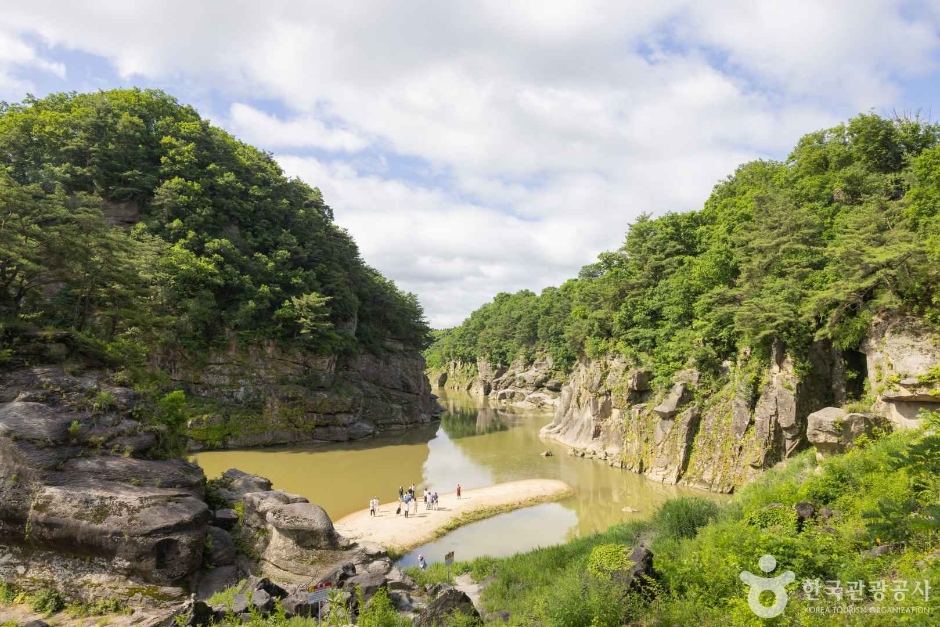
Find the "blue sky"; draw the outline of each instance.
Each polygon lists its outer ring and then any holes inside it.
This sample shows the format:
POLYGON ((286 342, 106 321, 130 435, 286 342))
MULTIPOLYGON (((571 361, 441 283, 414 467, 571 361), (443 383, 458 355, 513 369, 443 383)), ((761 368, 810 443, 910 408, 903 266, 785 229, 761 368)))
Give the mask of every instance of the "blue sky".
POLYGON ((354 235, 367 261, 421 299, 434 326, 452 326, 499 291, 538 290, 571 277, 601 251, 617 247, 636 215, 700 208, 714 184, 753 158, 783 158, 800 135, 838 123, 861 111, 887 112, 919 109, 940 118, 940 1, 792 0, 526 2, 486 0, 465 3, 360 1, 355 3, 218 1, 182 2, 7 0, 0 8, 0 99, 17 102, 27 94, 133 86, 162 88, 244 140, 273 153, 287 173, 321 188, 339 223, 354 235))

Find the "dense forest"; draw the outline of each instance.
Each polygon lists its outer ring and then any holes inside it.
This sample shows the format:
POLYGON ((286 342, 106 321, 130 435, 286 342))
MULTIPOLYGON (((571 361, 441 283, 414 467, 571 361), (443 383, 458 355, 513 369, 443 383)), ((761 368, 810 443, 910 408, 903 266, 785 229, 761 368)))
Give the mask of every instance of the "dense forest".
POLYGON ((940 125, 912 116, 890 118, 864 113, 844 124, 804 136, 784 162, 758 160, 744 165, 716 187, 702 209, 654 218, 643 214, 632 225, 621 248, 604 254, 561 287, 498 295, 456 328, 436 332, 434 343, 426 352, 429 369, 442 368, 450 361, 472 363, 480 357, 502 366, 521 356, 550 355, 562 376, 582 353, 592 357, 615 351, 652 368, 662 380, 692 360, 703 373, 714 372, 745 345, 764 358, 775 339, 786 344, 797 356, 816 339, 828 338, 841 348, 856 348, 878 311, 903 310, 940 325, 940 125))
POLYGON ((423 346, 429 331, 419 302, 364 263, 351 236, 337 225, 319 190, 286 177, 270 155, 244 144, 161 91, 133 89, 84 94, 57 94, 16 104, 0 104, 0 334, 9 345, 21 330, 66 330, 90 354, 126 366, 141 365, 152 347, 178 348, 196 354, 236 339, 252 342, 267 340, 301 346, 316 354, 352 354, 360 351, 381 352, 391 339, 415 348, 423 346))

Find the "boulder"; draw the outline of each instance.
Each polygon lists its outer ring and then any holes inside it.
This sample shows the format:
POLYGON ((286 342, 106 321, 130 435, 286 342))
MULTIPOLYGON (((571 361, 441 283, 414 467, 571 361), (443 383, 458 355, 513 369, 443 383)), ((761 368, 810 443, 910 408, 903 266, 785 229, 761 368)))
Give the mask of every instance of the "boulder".
POLYGON ((251 592, 251 604, 255 611, 256 611, 262 615, 268 615, 274 608, 274 600, 270 594, 263 589, 256 589, 251 592))
POLYGON ((255 591, 263 591, 273 598, 281 599, 288 596, 288 592, 283 588, 266 577, 251 576, 246 582, 242 589, 246 594, 255 591))
POLYGON ((412 623, 413 627, 433 627, 448 624, 450 617, 459 613, 478 619, 481 617, 467 594, 459 590, 451 588, 443 592, 431 601, 414 619, 412 623))
POLYGON ((844 452, 851 443, 860 436, 869 432, 871 427, 870 419, 866 415, 855 413, 846 413, 844 409, 833 407, 826 407, 809 415, 807 419, 807 438, 821 455, 828 455, 844 452))
POLYGON ((554 455, 552 451, 551 450, 547 450, 543 452, 540 455, 544 457, 551 457, 554 455))
POLYGON ((340 547, 339 537, 329 516, 323 508, 308 502, 298 502, 272 507, 266 514, 266 522, 280 534, 288 538, 297 546, 309 549, 335 549, 340 547))
POLYGON ((808 501, 803 500, 795 504, 794 508, 797 514, 797 519, 798 529, 802 529, 805 522, 814 518, 816 514, 816 510, 814 505, 808 501))
POLYGON ((233 509, 227 508, 216 510, 213 515, 213 525, 226 531, 230 531, 234 528, 238 521, 238 513, 233 509))
POLYGON ((408 592, 400 591, 393 591, 389 593, 389 597, 397 611, 404 613, 414 613, 418 608, 419 604, 408 592))
POLYGON ((690 400, 692 396, 691 391, 686 382, 681 381, 674 384, 667 395, 660 404, 652 410, 663 420, 669 420, 677 413, 680 408, 690 400))
POLYGON ((263 527, 266 523, 266 517, 268 512, 279 506, 306 501, 303 497, 277 490, 270 490, 261 492, 252 492, 244 495, 245 511, 245 524, 254 527, 263 527))
POLYGON ((319 579, 317 584, 331 582, 335 587, 339 587, 348 579, 356 575, 356 566, 351 562, 347 562, 337 566, 319 579))
POLYGON ((627 558, 631 564, 626 570, 613 575, 613 579, 625 590, 643 590, 648 588, 650 582, 655 576, 653 568, 653 553, 647 548, 641 545, 633 548, 627 558))
POLYGON ((224 565, 226 566, 215 567, 200 576, 196 590, 196 596, 197 600, 207 600, 215 594, 237 584, 239 580, 238 573, 238 568, 234 565, 224 565))
POLYGON ((244 593, 239 593, 234 596, 230 608, 227 608, 232 615, 237 616, 246 613, 250 604, 249 596, 244 593))
POLYGON ((214 566, 224 566, 234 564, 236 555, 236 548, 233 540, 230 534, 226 530, 211 526, 208 529, 208 537, 211 550, 206 557, 209 562, 214 566))
POLYGON ((453 589, 453 585, 446 583, 441 582, 434 584, 430 584, 425 587, 426 592, 429 598, 435 598, 440 595, 444 592, 448 590, 453 589))
POLYGON ((380 588, 387 588, 387 577, 382 573, 371 573, 367 572, 355 576, 347 580, 344 586, 343 590, 354 591, 357 586, 361 589, 364 600, 368 601, 380 588))
POLYGON ((309 602, 309 593, 305 590, 298 590, 282 600, 282 606, 290 616, 310 617, 315 615, 316 605, 309 602))
POLYGON ((560 380, 551 379, 545 383, 544 388, 552 392, 560 392, 562 388, 563 384, 560 380))
POLYGON ((654 374, 650 370, 644 369, 634 369, 629 371, 628 376, 628 386, 630 390, 639 392, 648 391, 654 374))
POLYGON ((386 558, 381 558, 371 563, 366 568, 366 572, 373 573, 387 574, 392 567, 391 559, 386 558))
POLYGON ((386 575, 389 589, 393 591, 400 590, 412 591, 416 589, 416 585, 412 577, 405 573, 397 567, 393 567, 386 575))
POLYGON ((227 489, 234 493, 238 498, 242 498, 247 494, 253 492, 264 492, 272 489, 272 482, 264 477, 247 473, 237 469, 229 469, 221 475, 227 482, 227 489))

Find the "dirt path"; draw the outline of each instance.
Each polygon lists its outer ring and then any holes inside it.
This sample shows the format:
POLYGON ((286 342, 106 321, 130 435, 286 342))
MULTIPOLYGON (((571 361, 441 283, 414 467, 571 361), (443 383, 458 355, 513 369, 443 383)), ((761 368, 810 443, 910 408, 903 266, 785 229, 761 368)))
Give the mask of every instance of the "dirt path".
POLYGON ((417 515, 410 514, 408 518, 396 514, 397 502, 381 504, 378 516, 372 517, 367 509, 349 515, 335 523, 336 531, 353 540, 366 540, 379 543, 388 549, 405 551, 430 541, 459 526, 505 512, 540 503, 557 500, 572 493, 572 488, 561 480, 531 479, 504 483, 483 488, 463 491, 462 498, 458 500, 455 493, 439 494, 439 509, 427 511, 420 495, 417 515))

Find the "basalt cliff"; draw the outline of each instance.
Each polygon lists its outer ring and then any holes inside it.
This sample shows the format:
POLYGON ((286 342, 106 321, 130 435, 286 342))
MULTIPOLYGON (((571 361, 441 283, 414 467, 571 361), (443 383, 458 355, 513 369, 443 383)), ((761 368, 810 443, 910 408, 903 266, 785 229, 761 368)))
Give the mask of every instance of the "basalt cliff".
POLYGON ((858 350, 840 351, 824 341, 814 344, 801 363, 783 345, 775 344, 769 365, 759 365, 745 350, 736 362, 724 362, 720 375, 707 382, 693 366, 679 372, 665 385, 655 386, 652 371, 616 355, 594 360, 582 357, 561 383, 552 372, 549 359, 530 363, 514 362, 509 368, 494 368, 488 362, 468 367, 453 363, 447 370, 430 374, 432 382, 445 389, 465 391, 497 403, 554 408, 554 417, 541 434, 570 446, 571 454, 595 459, 648 476, 652 480, 729 493, 765 469, 814 443, 815 432, 808 433, 809 418, 822 409, 852 406, 851 398, 866 398, 855 414, 838 409, 839 414, 863 416, 866 429, 916 427, 919 410, 940 410, 940 383, 935 374, 940 361, 940 333, 916 317, 876 319, 858 350))

